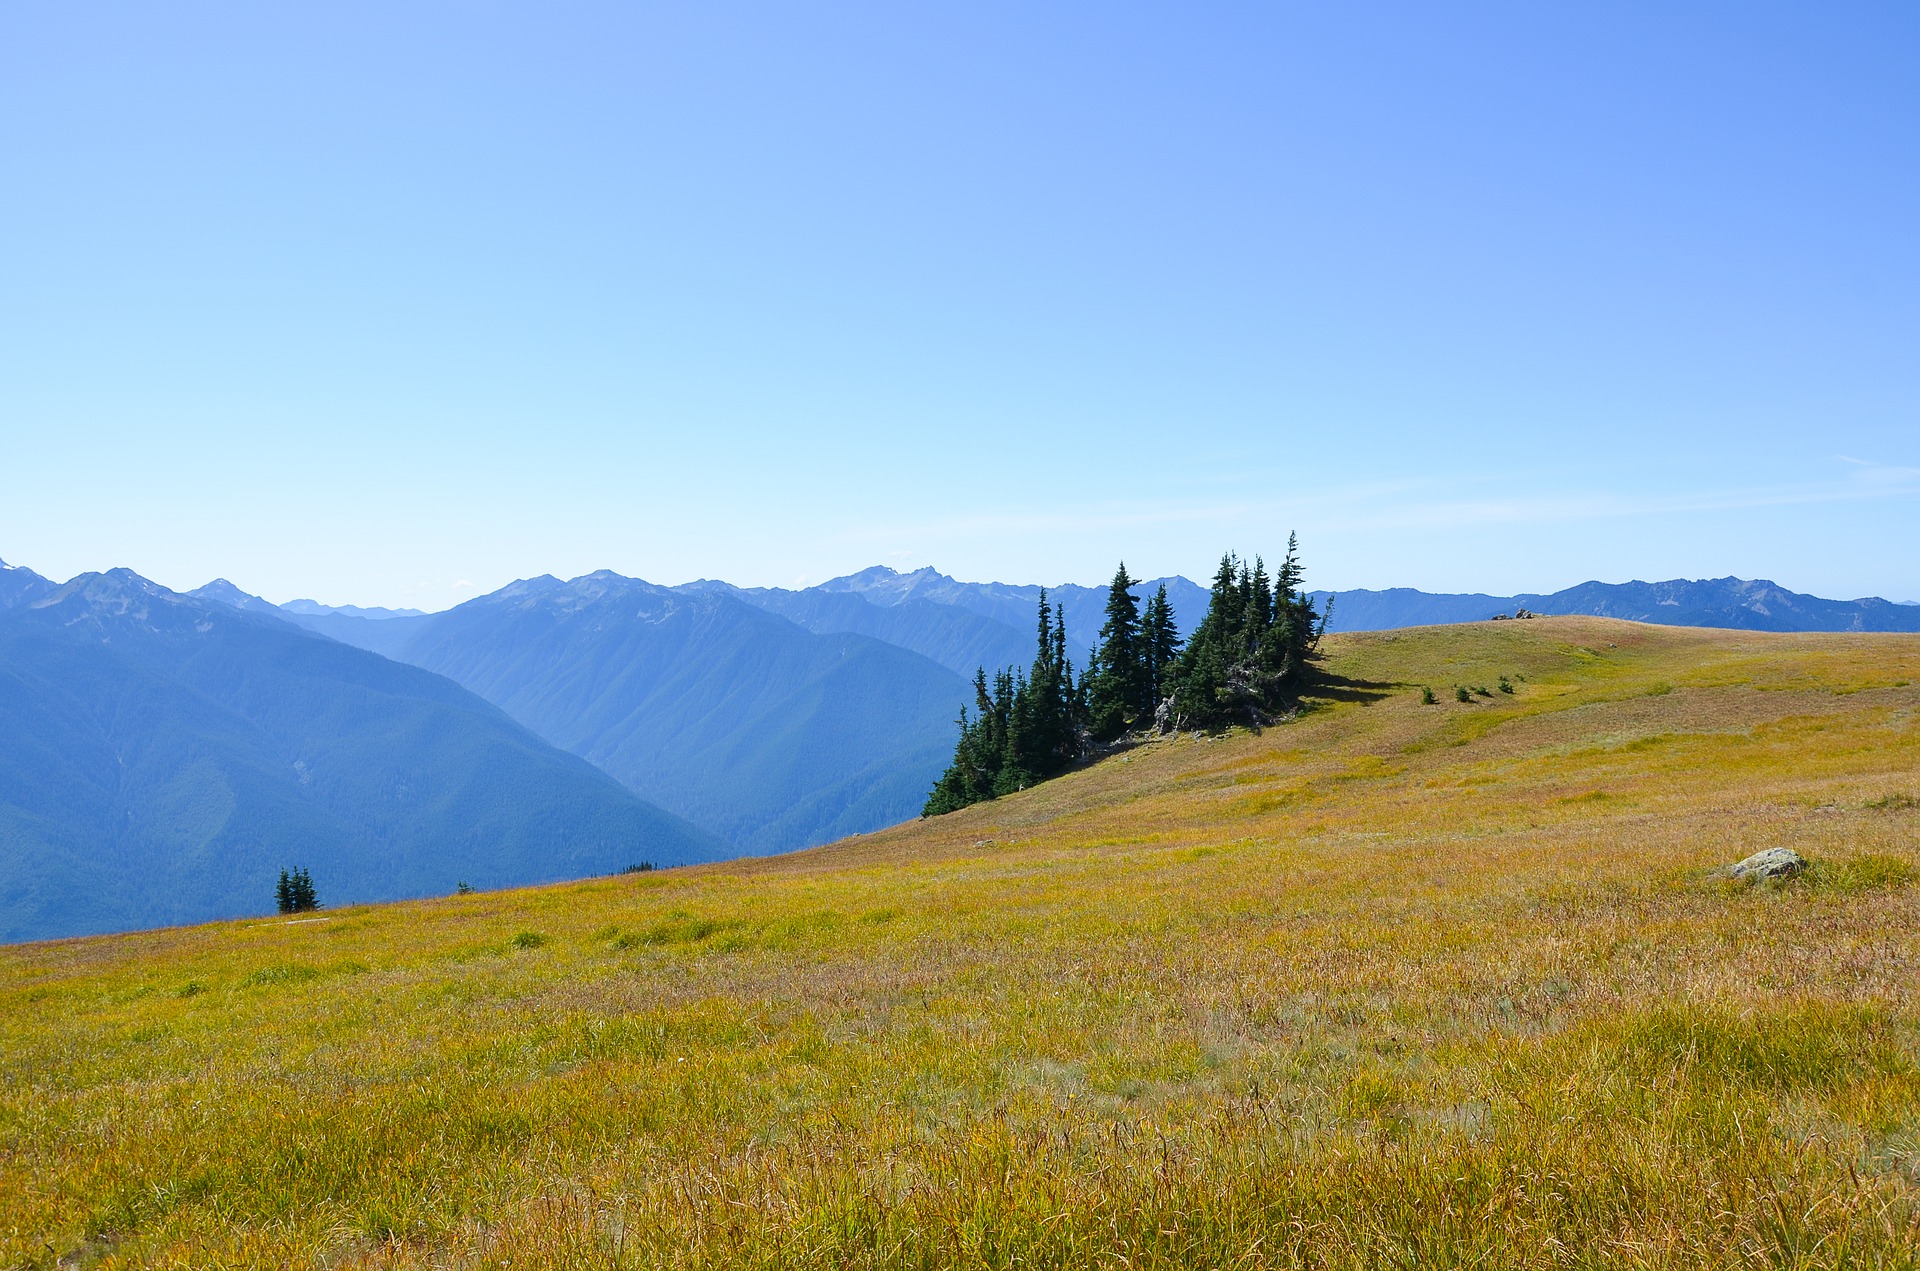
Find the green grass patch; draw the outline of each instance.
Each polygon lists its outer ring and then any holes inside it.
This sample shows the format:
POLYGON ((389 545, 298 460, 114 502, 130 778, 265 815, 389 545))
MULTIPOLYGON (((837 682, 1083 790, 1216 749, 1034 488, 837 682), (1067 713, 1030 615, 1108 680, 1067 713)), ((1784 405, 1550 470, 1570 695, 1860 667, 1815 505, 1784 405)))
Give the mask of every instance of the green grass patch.
POLYGON ((1817 860, 1810 862, 1800 881, 1809 889, 1845 894, 1902 887, 1914 882, 1916 870, 1908 860, 1888 853, 1870 853, 1844 860, 1817 860))

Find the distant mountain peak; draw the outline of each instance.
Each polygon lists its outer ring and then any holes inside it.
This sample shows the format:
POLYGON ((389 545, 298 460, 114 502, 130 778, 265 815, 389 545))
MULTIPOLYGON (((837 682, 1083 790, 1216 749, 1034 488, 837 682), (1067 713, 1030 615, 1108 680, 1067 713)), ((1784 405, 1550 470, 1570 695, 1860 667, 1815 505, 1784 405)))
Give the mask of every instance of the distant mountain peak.
POLYGON ((61 586, 57 594, 61 597, 79 596, 96 603, 121 600, 150 599, 164 597, 177 599, 178 595, 126 567, 117 567, 106 571, 82 573, 61 586))
POLYGON ((823 589, 832 588, 837 584, 864 584, 882 580, 889 580, 900 576, 898 571, 886 565, 875 565, 854 573, 838 577, 820 585, 823 589))
POLYGON ((156 631, 161 628, 163 618, 172 617, 176 626, 182 616, 196 622, 205 607, 200 603, 166 589, 125 567, 80 574, 27 604, 30 609, 55 610, 67 614, 67 625, 90 622, 105 627, 115 622, 128 622, 156 631))
POLYGON ((577 608, 613 598, 639 596, 650 599, 673 598, 672 591, 640 579, 629 577, 612 570, 603 569, 567 580, 554 598, 556 602, 568 604, 577 608))
POLYGON ((517 580, 479 599, 489 601, 508 602, 536 597, 566 586, 562 580, 550 574, 543 574, 533 578, 517 580))
POLYGON ((208 583, 184 594, 200 599, 212 601, 245 611, 278 614, 279 608, 259 597, 244 591, 224 578, 216 578, 208 583))
POLYGON ((583 594, 603 594, 614 591, 625 591, 643 588, 651 588, 652 584, 619 573, 609 569, 601 569, 567 580, 565 585, 567 589, 583 594))
POLYGON ((0 611, 18 604, 30 602, 54 589, 54 584, 26 567, 7 564, 0 560, 0 611))
POLYGON ((929 564, 906 574, 884 565, 875 565, 861 571, 830 580, 812 589, 823 592, 848 592, 860 594, 877 604, 886 605, 898 604, 924 593, 964 586, 929 564))

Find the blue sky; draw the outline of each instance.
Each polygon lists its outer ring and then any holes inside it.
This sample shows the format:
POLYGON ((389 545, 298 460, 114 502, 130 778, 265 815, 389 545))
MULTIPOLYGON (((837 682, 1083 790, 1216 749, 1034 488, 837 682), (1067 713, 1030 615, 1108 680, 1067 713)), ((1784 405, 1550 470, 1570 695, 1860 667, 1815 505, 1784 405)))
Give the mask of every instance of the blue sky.
POLYGON ((177 588, 220 574, 270 598, 441 608, 520 576, 611 568, 652 579, 796 585, 876 563, 1010 581, 1102 581, 1120 556, 1138 573, 1204 575, 1223 548, 1275 554, 1297 528, 1315 585, 1542 592, 1585 580, 1742 574, 1832 596, 1920 594, 1920 6, 1860 5, 526 5, 6 5, 0 19, 0 557, 56 577, 124 563, 177 588))

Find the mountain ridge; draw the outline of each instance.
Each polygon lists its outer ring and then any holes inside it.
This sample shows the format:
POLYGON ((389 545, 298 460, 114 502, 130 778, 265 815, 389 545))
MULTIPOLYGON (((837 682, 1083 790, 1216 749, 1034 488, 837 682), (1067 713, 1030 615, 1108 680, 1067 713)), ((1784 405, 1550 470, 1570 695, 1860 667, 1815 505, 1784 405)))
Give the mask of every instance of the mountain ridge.
POLYGON ((465 684, 556 744, 591 761, 642 794, 750 852, 803 846, 914 816, 950 747, 951 721, 968 693, 962 677, 917 653, 856 633, 816 633, 728 594, 667 588, 603 570, 569 580, 526 580, 424 620, 396 655, 465 684))
POLYGON ((315 616, 331 614, 374 620, 383 620, 392 618, 425 616, 425 611, 412 608, 363 607, 351 605, 335 606, 325 605, 310 599, 294 599, 278 606, 283 612, 307 616, 315 616))
POLYGON ((173 592, 127 569, 84 574, 0 613, 0 941, 201 921, 268 908, 275 869, 308 865, 328 904, 444 893, 460 880, 493 887, 610 872, 640 859, 668 865, 716 858, 720 844, 535 735, 452 681, 299 629, 277 617, 173 592))
POLYGON ((56 585, 27 567, 8 564, 0 560, 0 611, 20 603, 24 603, 48 592, 56 585))
POLYGON ((952 721, 970 694, 963 676, 914 650, 852 630, 813 631, 724 587, 665 587, 602 569, 564 581, 549 575, 523 579, 438 614, 368 621, 339 614, 283 616, 317 633, 451 677, 555 744, 607 771, 636 793, 710 830, 742 852, 784 850, 873 829, 916 815, 951 748, 952 721))
MULTIPOLYGON (((1613 617, 1662 625, 1804 633, 1853 631, 1899 633, 1920 632, 1920 611, 1879 597, 1833 600, 1791 591, 1765 579, 1745 580, 1729 576, 1717 579, 1644 581, 1610 584, 1591 580, 1556 592, 1509 595, 1429 593, 1414 589, 1354 590, 1336 594, 1331 631, 1357 631, 1482 620, 1521 608, 1547 615, 1613 617)), ((1314 592, 1321 605, 1330 593, 1314 592)))

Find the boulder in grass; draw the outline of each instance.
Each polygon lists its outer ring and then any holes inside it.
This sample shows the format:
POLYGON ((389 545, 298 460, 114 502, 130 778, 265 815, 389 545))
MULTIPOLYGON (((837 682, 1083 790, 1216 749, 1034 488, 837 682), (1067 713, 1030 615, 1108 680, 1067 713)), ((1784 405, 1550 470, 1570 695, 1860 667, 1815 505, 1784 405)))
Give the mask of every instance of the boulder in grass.
POLYGON ((1764 850, 1754 854, 1729 867, 1726 872, 1731 879, 1754 881, 1790 878, 1802 872, 1807 866, 1806 860, 1790 848, 1779 847, 1764 850))

